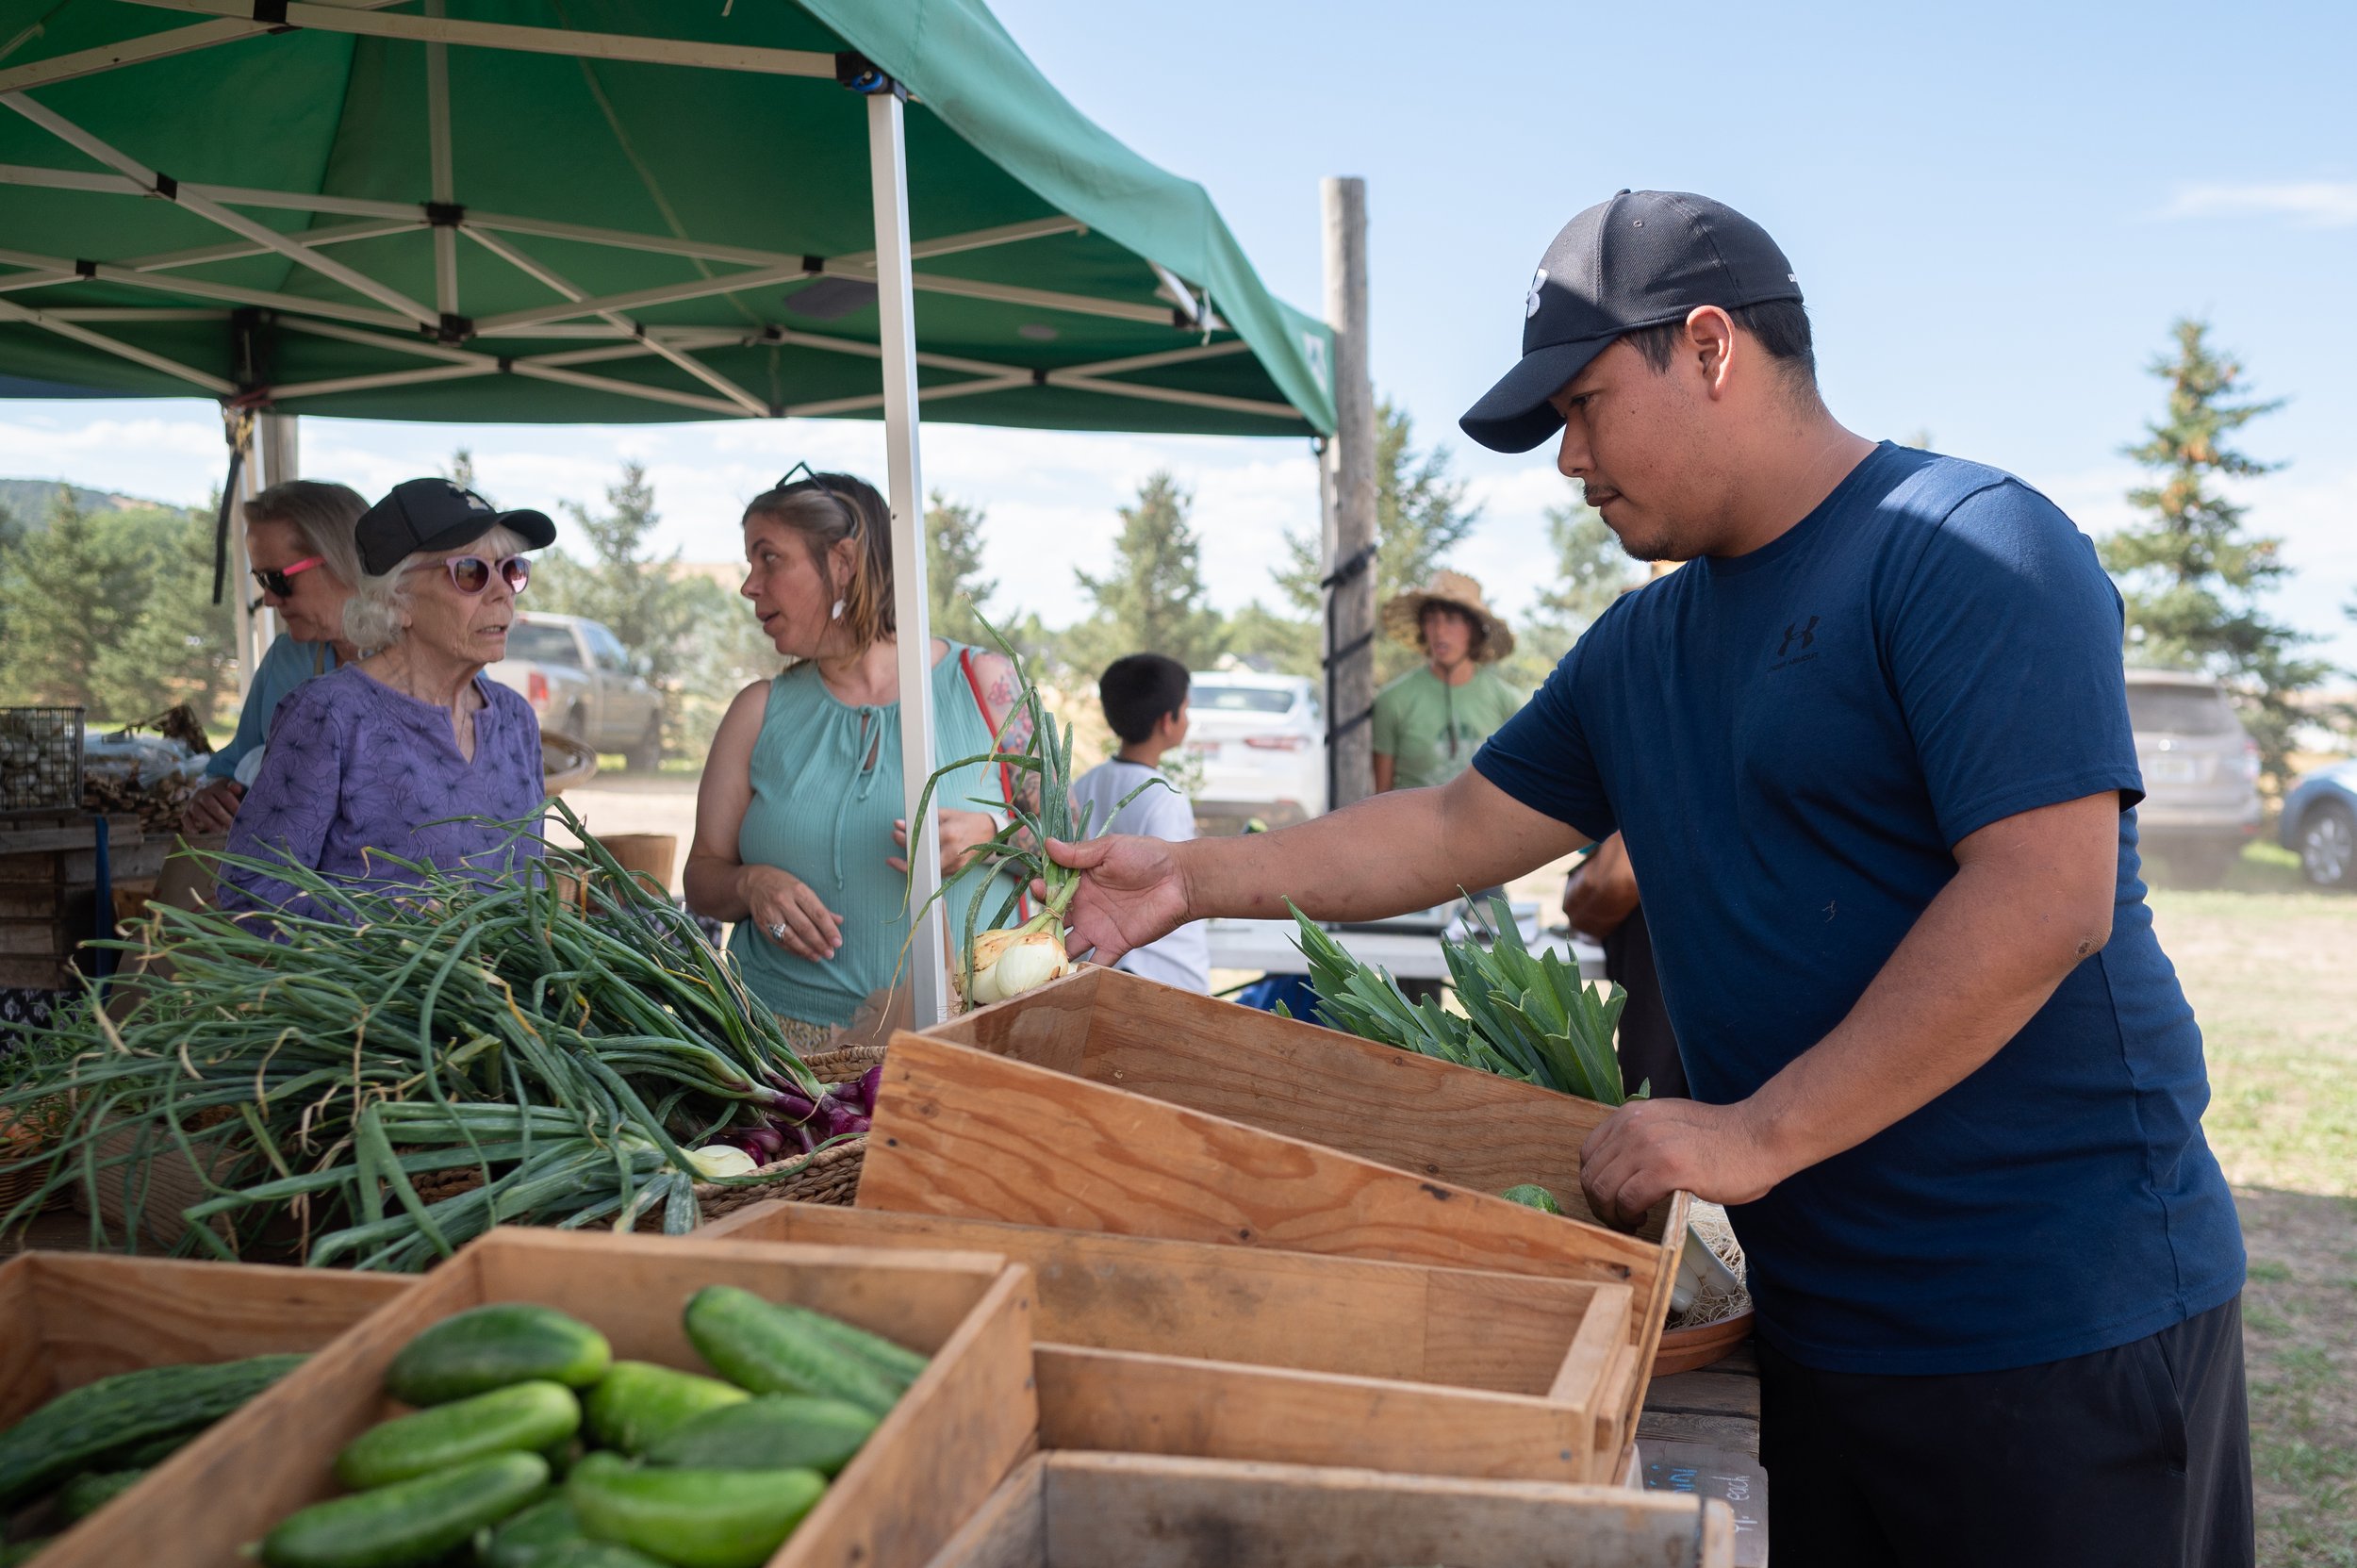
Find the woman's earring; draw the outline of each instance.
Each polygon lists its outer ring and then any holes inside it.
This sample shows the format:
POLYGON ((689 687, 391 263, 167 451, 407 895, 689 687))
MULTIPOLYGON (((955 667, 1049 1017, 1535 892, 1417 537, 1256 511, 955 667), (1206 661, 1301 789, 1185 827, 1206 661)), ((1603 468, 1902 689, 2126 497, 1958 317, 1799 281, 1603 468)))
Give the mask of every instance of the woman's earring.
POLYGON ((848 601, 839 597, 833 603, 831 613, 831 619, 839 620, 843 618, 848 601))

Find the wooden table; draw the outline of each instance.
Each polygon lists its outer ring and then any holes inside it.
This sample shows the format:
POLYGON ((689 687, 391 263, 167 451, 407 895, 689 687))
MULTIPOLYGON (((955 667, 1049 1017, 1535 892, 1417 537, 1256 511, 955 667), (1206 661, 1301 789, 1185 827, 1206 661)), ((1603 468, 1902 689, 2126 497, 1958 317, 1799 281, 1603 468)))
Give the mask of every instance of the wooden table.
POLYGON ((1637 1446, 1647 1490, 1690 1491, 1727 1501, 1736 1515, 1736 1568, 1767 1568, 1770 1485, 1758 1460, 1759 1397, 1758 1369, 1749 1342, 1730 1356, 1703 1369, 1654 1379, 1638 1424, 1637 1446))

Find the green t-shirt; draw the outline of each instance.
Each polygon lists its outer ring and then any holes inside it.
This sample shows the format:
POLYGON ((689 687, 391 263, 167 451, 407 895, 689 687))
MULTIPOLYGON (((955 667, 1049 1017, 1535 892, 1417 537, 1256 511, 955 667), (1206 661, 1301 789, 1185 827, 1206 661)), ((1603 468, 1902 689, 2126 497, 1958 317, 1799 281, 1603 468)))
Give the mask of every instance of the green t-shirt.
POLYGON ((1443 784, 1464 770, 1481 743, 1523 706, 1524 697, 1491 668, 1480 667, 1464 685, 1448 686, 1426 664, 1393 681, 1377 692, 1374 707, 1372 750, 1394 759, 1393 784, 1396 788, 1426 787, 1443 784))

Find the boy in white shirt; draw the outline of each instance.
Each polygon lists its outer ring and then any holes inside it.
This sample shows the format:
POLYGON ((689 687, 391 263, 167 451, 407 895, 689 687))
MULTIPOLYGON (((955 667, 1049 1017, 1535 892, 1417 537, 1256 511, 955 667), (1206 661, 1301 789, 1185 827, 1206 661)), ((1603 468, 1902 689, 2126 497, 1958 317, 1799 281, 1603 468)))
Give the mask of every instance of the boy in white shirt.
MULTIPOLYGON (((1195 837, 1192 806, 1184 793, 1165 782, 1141 790, 1140 786, 1162 778, 1158 769, 1162 755, 1183 743, 1188 732, 1186 706, 1190 682, 1187 669, 1174 659, 1155 653, 1136 653, 1115 660, 1099 678, 1100 698, 1107 719, 1123 744, 1115 758, 1091 769, 1074 782, 1071 792, 1075 813, 1088 812, 1090 837, 1113 832, 1180 842, 1195 837), (1127 806, 1118 803, 1135 792, 1127 806)), ((1114 966, 1154 981, 1208 995, 1210 988, 1208 937, 1203 921, 1186 924, 1159 940, 1126 953, 1114 966)))

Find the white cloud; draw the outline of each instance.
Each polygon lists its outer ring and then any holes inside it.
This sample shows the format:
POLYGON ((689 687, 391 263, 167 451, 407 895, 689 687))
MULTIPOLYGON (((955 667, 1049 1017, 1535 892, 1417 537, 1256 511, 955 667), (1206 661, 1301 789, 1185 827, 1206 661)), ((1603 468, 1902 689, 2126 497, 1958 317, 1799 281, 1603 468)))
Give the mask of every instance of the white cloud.
POLYGON ((2307 227, 2337 228, 2357 225, 2357 181, 2294 181, 2290 182, 2200 183, 2181 186, 2161 216, 2176 220, 2250 215, 2286 218, 2307 227))

